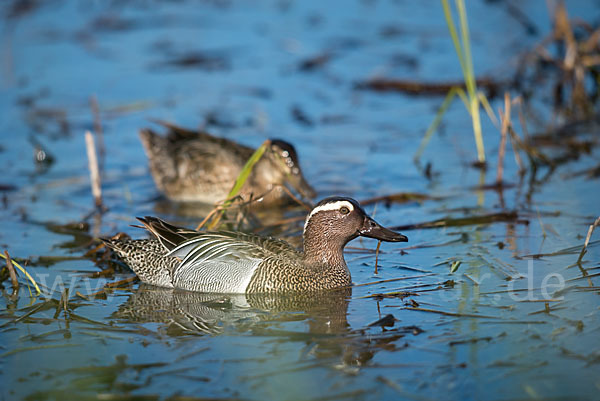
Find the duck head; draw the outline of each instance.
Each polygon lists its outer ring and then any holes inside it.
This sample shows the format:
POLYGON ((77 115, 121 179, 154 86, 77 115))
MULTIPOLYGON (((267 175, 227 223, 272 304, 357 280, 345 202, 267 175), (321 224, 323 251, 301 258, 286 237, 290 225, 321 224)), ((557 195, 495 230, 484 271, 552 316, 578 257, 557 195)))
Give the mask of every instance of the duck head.
POLYGON ((306 219, 303 233, 305 257, 329 264, 343 264, 343 248, 350 241, 360 236, 372 238, 387 242, 404 242, 409 241, 407 237, 382 226, 367 214, 357 201, 351 198, 335 196, 323 199, 313 208, 306 219))
POLYGON ((288 185, 290 186, 301 195, 306 198, 313 198, 317 195, 314 190, 305 179, 302 173, 296 151, 293 145, 282 140, 276 139, 272 139, 268 150, 263 157, 264 162, 263 169, 269 169, 261 174, 270 174, 270 179, 273 184, 288 185))

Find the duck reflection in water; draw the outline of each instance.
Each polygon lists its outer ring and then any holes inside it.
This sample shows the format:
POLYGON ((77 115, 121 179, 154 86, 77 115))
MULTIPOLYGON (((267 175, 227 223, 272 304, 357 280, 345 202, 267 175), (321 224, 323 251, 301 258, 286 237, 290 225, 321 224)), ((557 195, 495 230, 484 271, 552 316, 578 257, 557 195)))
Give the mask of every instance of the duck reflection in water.
POLYGON ((333 334, 346 332, 348 328, 346 316, 352 288, 344 288, 331 291, 320 291, 308 293, 270 294, 233 294, 201 293, 176 289, 163 288, 141 283, 139 287, 119 309, 114 317, 131 322, 153 322, 164 323, 168 333, 172 335, 201 334, 221 334, 226 327, 234 329, 258 328, 257 324, 263 322, 281 322, 307 319, 310 333, 319 334, 333 334))
POLYGON ((408 334, 419 335, 421 330, 413 326, 388 329, 367 326, 353 329, 348 322, 347 316, 349 303, 352 295, 352 288, 307 293, 283 294, 210 294, 158 287, 146 284, 140 286, 112 316, 124 323, 160 323, 162 332, 171 337, 195 335, 209 335, 214 336, 229 332, 240 333, 250 333, 257 336, 272 337, 278 341, 306 343, 304 354, 309 354, 328 365, 346 370, 350 373, 369 362, 379 350, 395 347, 398 340, 408 334), (304 330, 282 328, 285 324, 296 322, 304 325, 304 330))

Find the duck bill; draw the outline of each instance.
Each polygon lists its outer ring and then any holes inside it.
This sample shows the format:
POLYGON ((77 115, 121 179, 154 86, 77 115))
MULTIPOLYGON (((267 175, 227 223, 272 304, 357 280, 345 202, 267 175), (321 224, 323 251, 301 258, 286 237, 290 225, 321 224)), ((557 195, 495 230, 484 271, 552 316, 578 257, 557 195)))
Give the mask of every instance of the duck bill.
POLYGON ((401 234, 393 231, 382 226, 371 218, 367 216, 364 221, 363 226, 359 231, 359 235, 380 240, 380 241, 393 242, 407 242, 408 238, 401 234))
POLYGON ((316 194, 315 190, 310 186, 301 173, 297 174, 289 179, 289 183, 293 188, 295 190, 301 195, 305 198, 310 199, 315 198, 316 194))

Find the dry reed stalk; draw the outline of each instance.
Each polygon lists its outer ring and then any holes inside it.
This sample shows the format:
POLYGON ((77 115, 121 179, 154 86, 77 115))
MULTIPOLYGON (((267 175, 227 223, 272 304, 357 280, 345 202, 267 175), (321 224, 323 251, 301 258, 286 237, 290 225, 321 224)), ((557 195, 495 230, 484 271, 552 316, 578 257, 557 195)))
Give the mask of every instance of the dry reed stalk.
POLYGON ((506 92, 504 98, 504 113, 499 109, 499 114, 502 122, 501 129, 501 141, 499 149, 497 171, 496 182, 498 185, 502 185, 503 179, 504 162, 507 134, 508 128, 511 123, 511 107, 510 96, 508 92, 506 92))
POLYGON ((90 131, 86 131, 85 135, 86 147, 88 159, 88 164, 90 172, 90 176, 92 192, 96 205, 99 209, 102 205, 102 201, 101 186, 98 162, 95 144, 93 135, 90 131))
POLYGON ((378 274, 378 257, 381 244, 381 241, 378 241, 378 242, 375 254, 375 274, 378 274))
POLYGON ((214 208, 213 208, 205 218, 196 226, 195 230, 197 231, 199 230, 213 217, 215 213, 223 209, 219 206, 218 206, 214 208))
POLYGON ((529 140, 529 135, 526 123, 525 117, 523 112, 524 102, 522 96, 517 96, 512 100, 512 104, 515 105, 519 105, 518 112, 519 119, 525 140, 529 140))
POLYGON ((119 287, 123 284, 129 284, 139 279, 136 275, 131 277, 114 282, 108 283, 100 290, 90 294, 84 295, 77 290, 76 295, 84 299, 88 299, 89 300, 93 299, 98 296, 105 296, 107 291, 114 289, 127 288, 125 287, 119 287))
POLYGON ((588 232, 582 249, 579 255, 577 262, 577 264, 580 264, 584 256, 587 251, 587 248, 593 232, 595 228, 599 226, 600 224, 600 217, 598 217, 593 224, 589 226, 588 232))
POLYGON ((199 230, 212 219, 209 229, 214 229, 220 220, 221 216, 215 216, 215 213, 221 211, 225 211, 229 209, 236 208, 240 209, 243 207, 250 206, 254 203, 258 202, 276 188, 281 187, 283 191, 287 193, 290 198, 300 206, 309 211, 312 209, 311 205, 303 201, 297 197, 284 185, 277 184, 270 189, 256 197, 248 200, 235 203, 236 199, 240 199, 238 195, 228 199, 216 205, 200 223, 196 226, 195 230, 199 230))
POLYGON ((98 102, 96 96, 92 95, 90 98, 90 105, 94 119, 94 132, 96 133, 98 145, 98 150, 100 162, 100 171, 103 171, 104 161, 106 152, 105 147, 103 136, 103 131, 100 113, 98 102))
POLYGON ((309 211, 313 208, 311 205, 304 202, 293 194, 285 185, 279 185, 278 183, 278 186, 282 186, 281 187, 288 196, 299 205, 309 211))
POLYGON ((17 277, 16 272, 9 254, 7 250, 3 251, 6 258, 6 265, 9 272, 10 277, 12 286, 13 287, 13 291, 15 291, 19 289, 19 285, 17 277))

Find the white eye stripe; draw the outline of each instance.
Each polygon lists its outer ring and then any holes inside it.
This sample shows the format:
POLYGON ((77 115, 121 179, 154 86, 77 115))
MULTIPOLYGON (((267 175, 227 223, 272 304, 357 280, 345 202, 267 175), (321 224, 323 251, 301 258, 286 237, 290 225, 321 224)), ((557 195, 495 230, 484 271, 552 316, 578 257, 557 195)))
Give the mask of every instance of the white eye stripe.
POLYGON ((354 206, 349 201, 341 200, 343 201, 338 201, 324 204, 313 209, 307 217, 305 222, 305 226, 313 215, 319 212, 324 211, 340 210, 342 207, 346 207, 351 213, 354 209, 354 206))

